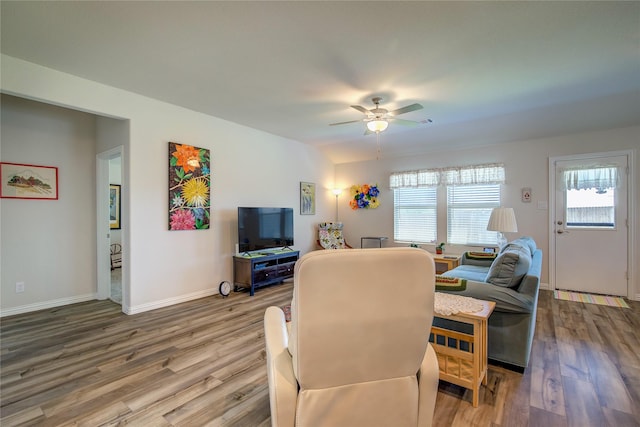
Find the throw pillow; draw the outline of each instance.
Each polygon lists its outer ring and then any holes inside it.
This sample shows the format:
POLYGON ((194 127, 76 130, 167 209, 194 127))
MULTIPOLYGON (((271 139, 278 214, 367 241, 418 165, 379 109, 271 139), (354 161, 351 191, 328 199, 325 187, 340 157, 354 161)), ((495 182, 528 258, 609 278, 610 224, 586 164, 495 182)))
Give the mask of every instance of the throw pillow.
POLYGON ((514 240, 509 242, 504 246, 500 252, 504 252, 511 248, 515 246, 524 248, 528 250, 530 255, 533 255, 537 248, 535 241, 531 237, 525 236, 514 240))
POLYGON ((528 247, 524 247, 517 245, 513 245, 501 253, 492 264, 485 280, 487 282, 498 286, 507 287, 515 287, 519 285, 522 279, 527 273, 531 265, 531 255, 528 247))
POLYGON ((528 236, 524 236, 518 239, 520 240, 527 244, 529 248, 532 255, 533 255, 537 248, 536 244, 533 238, 528 236))
POLYGON ((507 287, 511 287, 512 281, 515 271, 516 265, 519 259, 519 254, 514 252, 502 252, 494 261, 491 265, 486 277, 485 281, 498 286, 507 287))

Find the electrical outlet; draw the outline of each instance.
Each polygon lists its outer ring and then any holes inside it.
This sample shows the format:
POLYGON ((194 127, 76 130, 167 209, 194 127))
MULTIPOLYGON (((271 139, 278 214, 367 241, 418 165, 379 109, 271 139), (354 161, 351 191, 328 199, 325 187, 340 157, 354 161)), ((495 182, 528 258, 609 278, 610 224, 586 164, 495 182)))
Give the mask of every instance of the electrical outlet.
POLYGON ((16 282, 16 293, 21 293, 25 291, 25 283, 23 282, 16 282))

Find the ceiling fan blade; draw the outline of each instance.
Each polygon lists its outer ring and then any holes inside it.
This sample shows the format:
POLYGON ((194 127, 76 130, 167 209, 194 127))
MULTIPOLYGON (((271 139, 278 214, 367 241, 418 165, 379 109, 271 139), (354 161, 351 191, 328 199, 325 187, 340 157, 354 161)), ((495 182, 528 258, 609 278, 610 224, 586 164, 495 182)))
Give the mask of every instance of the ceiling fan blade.
POLYGON ((412 104, 395 110, 390 112, 391 115, 394 116, 422 109, 424 107, 423 106, 417 103, 412 104))
POLYGON ((416 126, 420 125, 420 122, 419 122, 408 120, 393 118, 389 118, 389 121, 393 122, 394 124, 398 124, 404 126, 416 127, 416 126))
POLYGON ((347 121, 343 122, 333 123, 329 124, 329 126, 333 126, 347 124, 359 122, 362 120, 350 120, 352 121, 347 121))
POLYGON ((357 105, 352 105, 351 108, 353 108, 363 113, 364 114, 368 114, 369 112, 369 110, 361 106, 357 105))

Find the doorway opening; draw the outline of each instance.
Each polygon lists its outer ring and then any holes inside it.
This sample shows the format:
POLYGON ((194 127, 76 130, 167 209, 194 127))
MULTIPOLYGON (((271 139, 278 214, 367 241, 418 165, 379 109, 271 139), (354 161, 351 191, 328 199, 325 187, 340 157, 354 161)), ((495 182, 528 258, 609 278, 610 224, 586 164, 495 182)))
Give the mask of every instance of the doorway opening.
POLYGON ((119 146, 98 154, 96 160, 97 186, 96 190, 97 198, 97 271, 98 299, 109 299, 122 306, 124 312, 126 312, 128 298, 126 273, 127 269, 126 259, 126 197, 126 183, 124 179, 124 146, 119 146))

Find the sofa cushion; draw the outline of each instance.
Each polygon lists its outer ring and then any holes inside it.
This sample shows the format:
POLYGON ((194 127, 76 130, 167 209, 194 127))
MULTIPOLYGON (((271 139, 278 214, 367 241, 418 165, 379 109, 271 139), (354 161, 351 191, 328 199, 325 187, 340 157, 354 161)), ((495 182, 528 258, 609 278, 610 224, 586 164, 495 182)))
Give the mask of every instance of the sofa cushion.
POLYGON ((522 246, 514 244, 510 244, 501 252, 491 265, 487 274, 485 281, 492 284, 509 288, 518 286, 529 269, 531 265, 531 254, 528 246, 522 246))
POLYGON ((461 265, 453 269, 443 273, 442 276, 447 277, 451 277, 465 279, 480 282, 484 282, 487 275, 488 267, 472 265, 461 265))

